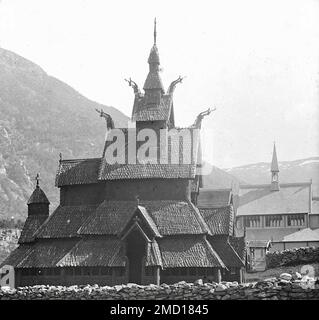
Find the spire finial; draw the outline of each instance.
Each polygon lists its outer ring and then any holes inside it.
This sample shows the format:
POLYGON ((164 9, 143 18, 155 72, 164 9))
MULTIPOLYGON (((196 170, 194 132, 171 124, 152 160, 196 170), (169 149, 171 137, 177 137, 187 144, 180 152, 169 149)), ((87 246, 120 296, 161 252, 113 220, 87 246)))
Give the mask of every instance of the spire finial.
POLYGON ((38 172, 35 178, 36 182, 36 187, 39 188, 39 186, 40 176, 38 172))
POLYGON ((156 45, 156 39, 157 35, 156 26, 156 18, 155 16, 154 23, 154 45, 156 45))

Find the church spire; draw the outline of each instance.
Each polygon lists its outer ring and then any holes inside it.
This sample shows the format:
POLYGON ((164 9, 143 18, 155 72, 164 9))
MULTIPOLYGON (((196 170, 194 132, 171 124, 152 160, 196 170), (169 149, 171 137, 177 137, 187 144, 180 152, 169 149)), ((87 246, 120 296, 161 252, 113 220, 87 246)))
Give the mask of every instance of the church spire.
POLYGON ((156 45, 156 39, 157 35, 156 26, 156 18, 155 16, 154 23, 154 45, 156 45))
POLYGON ((151 49, 150 54, 148 60, 149 68, 149 72, 143 87, 144 90, 154 90, 159 91, 159 92, 164 94, 165 90, 161 79, 159 73, 159 67, 160 63, 159 54, 156 43, 157 37, 156 23, 156 19, 155 17, 154 24, 154 43, 151 49))
POLYGON ((274 191, 278 191, 279 189, 279 169, 277 157, 276 148, 276 146, 274 142, 273 151, 271 166, 271 190, 274 191))

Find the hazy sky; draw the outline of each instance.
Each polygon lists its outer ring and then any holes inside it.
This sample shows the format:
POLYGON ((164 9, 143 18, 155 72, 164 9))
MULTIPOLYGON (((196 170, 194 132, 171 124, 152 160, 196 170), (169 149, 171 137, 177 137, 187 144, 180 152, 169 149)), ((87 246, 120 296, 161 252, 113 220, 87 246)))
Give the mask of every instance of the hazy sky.
POLYGON ((89 98, 104 104, 113 106, 130 116, 133 102, 133 93, 123 78, 131 77, 142 87, 148 71, 147 59, 153 40, 153 18, 158 17, 158 46, 163 70, 161 74, 165 87, 180 75, 186 76, 185 80, 175 91, 175 117, 178 126, 186 126, 192 123, 199 112, 210 106, 216 106, 217 110, 211 117, 204 120, 204 128, 211 130, 205 157, 219 167, 226 167, 255 162, 271 160, 272 144, 276 140, 278 160, 292 160, 319 154, 319 1, 312 0, 240 1, 159 1, 53 0, 0 0, 0 46, 13 51, 38 64, 50 74, 67 83, 89 98))

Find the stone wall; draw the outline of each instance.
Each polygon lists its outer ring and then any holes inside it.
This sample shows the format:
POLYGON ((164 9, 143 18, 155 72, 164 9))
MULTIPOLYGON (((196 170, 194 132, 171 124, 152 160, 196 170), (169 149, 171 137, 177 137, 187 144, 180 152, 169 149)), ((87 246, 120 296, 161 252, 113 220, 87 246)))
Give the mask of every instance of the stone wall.
POLYGON ((266 260, 267 268, 275 268, 281 266, 290 266, 292 265, 303 264, 319 262, 319 247, 305 247, 301 248, 298 248, 281 251, 272 252, 266 255, 266 260))
POLYGON ((120 285, 112 287, 100 287, 96 285, 92 286, 73 286, 69 287, 55 286, 44 286, 23 287, 15 289, 8 289, 4 288, 0 289, 0 300, 30 299, 41 300, 46 300, 50 299, 59 300, 155 300, 227 300, 294 300, 298 299, 319 300, 319 284, 313 284, 311 288, 304 288, 297 282, 273 278, 261 282, 246 284, 239 284, 235 282, 209 283, 203 284, 201 280, 198 280, 194 283, 187 283, 183 281, 176 284, 170 285, 163 284, 159 286, 155 285, 142 286, 134 284, 120 285))

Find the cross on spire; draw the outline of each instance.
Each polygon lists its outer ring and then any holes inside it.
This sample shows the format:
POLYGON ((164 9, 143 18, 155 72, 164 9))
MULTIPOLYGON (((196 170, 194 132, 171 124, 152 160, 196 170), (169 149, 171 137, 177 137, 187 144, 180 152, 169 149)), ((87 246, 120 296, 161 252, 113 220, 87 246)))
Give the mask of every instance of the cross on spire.
POLYGON ((36 182, 36 187, 39 188, 39 186, 40 176, 38 172, 35 178, 36 182))
POLYGON ((155 16, 154 23, 154 45, 156 45, 156 39, 157 35, 156 26, 156 18, 155 16))

